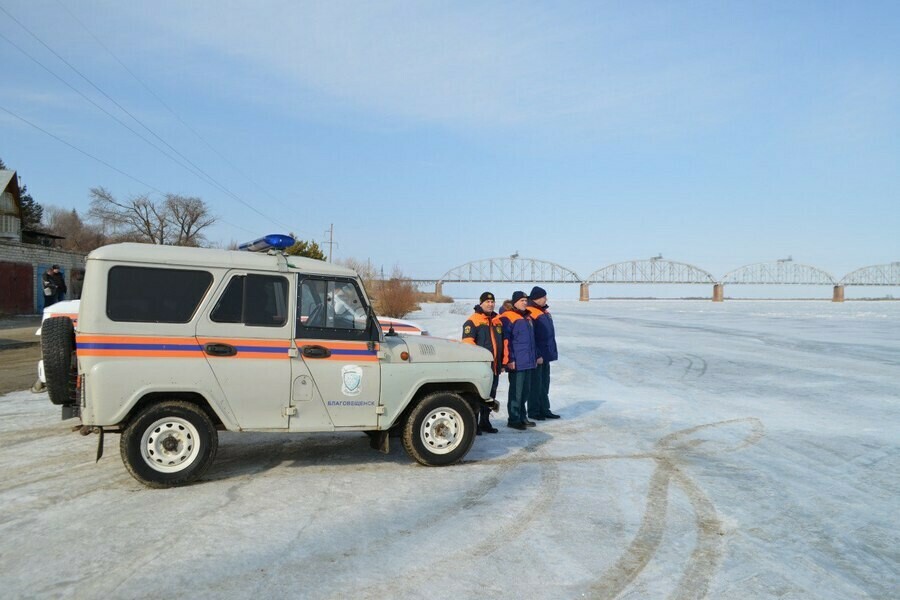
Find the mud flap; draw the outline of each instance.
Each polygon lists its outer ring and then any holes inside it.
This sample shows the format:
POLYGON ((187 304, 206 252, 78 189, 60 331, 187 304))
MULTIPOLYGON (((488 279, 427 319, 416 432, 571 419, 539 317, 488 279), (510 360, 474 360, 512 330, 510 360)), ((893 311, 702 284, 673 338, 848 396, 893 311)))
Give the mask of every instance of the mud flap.
POLYGON ((366 432, 370 438, 370 444, 371 448, 385 454, 389 454, 389 430, 382 430, 380 431, 374 431, 366 432))
POLYGON ((104 431, 101 426, 99 429, 97 450, 95 463, 99 461, 103 454, 104 431))

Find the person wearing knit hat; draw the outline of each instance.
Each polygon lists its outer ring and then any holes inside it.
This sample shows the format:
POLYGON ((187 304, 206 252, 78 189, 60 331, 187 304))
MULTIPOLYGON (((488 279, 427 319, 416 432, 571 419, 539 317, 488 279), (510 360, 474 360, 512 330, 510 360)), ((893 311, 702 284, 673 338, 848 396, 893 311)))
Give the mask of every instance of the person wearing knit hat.
POLYGON ((542 361, 536 368, 531 392, 533 401, 529 403, 528 417, 532 419, 540 420, 561 418, 558 414, 553 413, 550 408, 549 394, 550 378, 550 363, 558 359, 554 325, 547 303, 547 291, 538 286, 534 286, 529 295, 527 309, 533 320, 536 346, 542 361))
POLYGON ((493 381, 490 396, 493 402, 479 407, 476 434, 480 436, 482 432, 491 433, 498 433, 497 429, 490 424, 490 414, 492 407, 496 410, 497 404, 495 399, 500 373, 503 367, 503 349, 502 326, 498 316, 494 311, 495 303, 495 296, 490 292, 483 292, 479 299, 479 304, 474 307, 474 312, 463 325, 462 342, 486 348, 492 355, 493 381))
POLYGON ((508 417, 508 427, 520 430, 535 426, 535 422, 528 419, 526 404, 532 403, 532 382, 535 370, 540 360, 536 348, 532 318, 527 309, 527 296, 523 291, 515 291, 512 296, 512 308, 499 315, 503 331, 505 365, 509 376, 508 417))

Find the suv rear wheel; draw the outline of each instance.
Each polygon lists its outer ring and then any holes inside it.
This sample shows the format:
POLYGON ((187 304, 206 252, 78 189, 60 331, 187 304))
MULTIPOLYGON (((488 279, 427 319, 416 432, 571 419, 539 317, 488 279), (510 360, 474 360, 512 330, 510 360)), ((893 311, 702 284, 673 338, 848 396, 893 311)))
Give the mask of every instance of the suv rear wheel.
POLYGON ((436 392, 424 398, 411 412, 404 426, 402 435, 404 448, 413 459, 426 466, 442 466, 457 463, 465 456, 474 441, 476 422, 475 414, 469 404, 460 395, 450 392, 436 392))
POLYGON ((212 463, 216 455, 218 443, 217 431, 209 416, 197 405, 182 401, 166 401, 146 408, 137 415, 121 435, 120 452, 126 468, 133 477, 149 487, 164 488, 187 484, 200 478, 212 463))

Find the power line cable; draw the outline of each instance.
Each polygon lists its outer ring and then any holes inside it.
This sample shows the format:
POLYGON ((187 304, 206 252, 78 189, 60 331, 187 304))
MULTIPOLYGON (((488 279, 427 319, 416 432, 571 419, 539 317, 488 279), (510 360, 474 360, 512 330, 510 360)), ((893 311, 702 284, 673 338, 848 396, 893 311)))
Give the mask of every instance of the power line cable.
POLYGON ((1 32, 0 37, 36 64, 84 99, 99 110, 114 120, 133 134, 183 168, 196 175, 185 165, 156 145, 137 131, 132 128, 126 123, 110 112, 91 98, 75 87, 14 42, 1 32))
MULTIPOLYGON (((196 176, 217 188, 259 215, 271 221, 280 227, 285 224, 263 213, 249 203, 232 192, 204 171, 167 142, 104 91, 17 19, 0 4, 0 10, 8 16, 39 43, 101 94, 132 119, 164 144, 199 172, 199 174, 176 160, 175 162, 196 176)), ((174 158, 126 125, 107 111, 101 108, 103 112, 127 128, 153 147, 173 160, 174 158)), ((22 52, 40 64, 39 62, 13 43, 3 35, 5 40, 13 45, 22 52)), ((69 87, 76 91, 84 97, 88 97, 66 82, 69 87)), ((100 108, 95 102, 91 101, 96 106, 100 108)), ((53 73, 48 68, 44 68, 53 73)))
MULTIPOLYGON (((104 160, 74 145, 25 118, 0 105, 0 109, 8 114, 78 152, 116 172, 149 189, 156 192, 162 196, 166 196, 166 194, 154 186, 118 168, 104 160)), ((217 219, 223 223, 252 234, 254 232, 219 218, 217 219)))
MULTIPOLYGON (((0 37, 61 82, 83 98, 102 112, 114 120, 143 141, 183 168, 196 175, 190 168, 183 164, 145 137, 79 90, 12 41, 0 31, 0 37)), ((124 174, 128 177, 165 196, 165 193, 156 188, 137 179, 130 175, 124 174)), ((239 226, 232 224, 220 219, 224 223, 228 224, 253 234, 253 232, 239 226)), ((96 159, 105 165, 121 173, 118 169, 99 159, 96 159)), ((94 158, 96 158, 79 148, 75 148, 80 152, 94 158)), ((55 138, 60 139, 44 130, 40 130, 55 138)), ((73 146, 67 142, 59 140, 68 145, 73 146)), ((31 126, 38 127, 27 121, 31 126)))
POLYGON ((154 186, 139 179, 127 173, 105 161, 74 145, 46 130, 25 118, 0 105, 0 109, 8 114, 36 129, 67 146, 94 160, 130 179, 141 185, 146 187, 164 196, 166 194, 154 186))
POLYGON ((249 175, 243 171, 209 142, 177 113, 148 85, 136 74, 82 21, 66 5, 62 0, 57 0, 57 2, 84 31, 102 48, 136 81, 152 96, 179 122, 208 148, 234 170, 273 200, 289 210, 293 208, 276 197, 249 175))

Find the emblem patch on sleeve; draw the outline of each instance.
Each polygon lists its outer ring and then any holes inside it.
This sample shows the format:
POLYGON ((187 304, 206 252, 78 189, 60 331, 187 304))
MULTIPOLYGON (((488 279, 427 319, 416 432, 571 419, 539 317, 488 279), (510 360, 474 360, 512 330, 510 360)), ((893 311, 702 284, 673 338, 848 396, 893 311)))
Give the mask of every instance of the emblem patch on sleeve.
POLYGON ((466 325, 464 328, 464 334, 468 334, 471 333, 471 326, 466 325))

